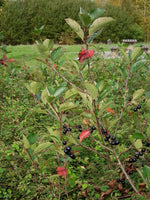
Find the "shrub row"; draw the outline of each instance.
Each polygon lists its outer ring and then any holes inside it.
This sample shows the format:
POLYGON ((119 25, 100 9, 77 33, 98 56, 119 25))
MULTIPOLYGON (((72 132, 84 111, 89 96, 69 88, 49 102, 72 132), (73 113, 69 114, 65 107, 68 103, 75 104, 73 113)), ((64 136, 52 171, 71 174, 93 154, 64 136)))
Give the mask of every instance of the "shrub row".
MULTIPOLYGON (((10 1, 6 2, 2 9, 0 16, 0 28, 4 33, 3 43, 8 44, 13 44, 11 45, 21 44, 34 43, 38 36, 35 32, 35 28, 39 28, 44 24, 44 28, 41 34, 42 39, 46 38, 53 39, 55 42, 71 44, 74 43, 79 43, 81 42, 71 30, 65 22, 65 18, 69 17, 78 21, 79 20, 78 13, 79 8, 82 7, 88 11, 95 8, 97 6, 89 0, 86 1, 82 0, 62 0, 64 1, 58 0, 53 1, 51 0, 27 0, 25 1, 19 0, 15 1, 10 1)), ((139 42, 139 40, 143 40, 144 36, 143 31, 138 25, 134 24, 131 18, 127 13, 122 11, 118 8, 110 6, 106 6, 106 10, 105 15, 110 16, 115 18, 115 21, 110 25, 105 27, 102 34, 96 41, 99 42, 99 41, 106 42, 109 37, 115 42, 120 41, 126 38, 136 38, 139 42)))

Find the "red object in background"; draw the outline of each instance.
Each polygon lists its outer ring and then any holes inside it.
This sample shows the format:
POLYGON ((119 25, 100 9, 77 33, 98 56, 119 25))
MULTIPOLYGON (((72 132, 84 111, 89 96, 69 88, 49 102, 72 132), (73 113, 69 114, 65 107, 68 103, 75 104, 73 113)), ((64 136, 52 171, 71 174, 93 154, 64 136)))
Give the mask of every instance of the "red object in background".
POLYGON ((58 174, 64 177, 65 178, 67 174, 67 170, 63 167, 58 167, 57 170, 58 174))
POLYGON ((80 137, 80 142, 85 138, 86 138, 90 135, 91 131, 89 130, 85 130, 81 132, 80 137))
POLYGON ((94 54, 94 50, 93 49, 89 50, 85 50, 82 46, 81 49, 82 51, 78 54, 79 60, 80 64, 81 63, 86 59, 87 59, 91 58, 94 54))
POLYGON ((7 60, 7 57, 4 53, 3 58, 4 59, 0 59, 0 64, 5 65, 3 66, 7 66, 6 63, 17 61, 15 59, 11 59, 7 60))

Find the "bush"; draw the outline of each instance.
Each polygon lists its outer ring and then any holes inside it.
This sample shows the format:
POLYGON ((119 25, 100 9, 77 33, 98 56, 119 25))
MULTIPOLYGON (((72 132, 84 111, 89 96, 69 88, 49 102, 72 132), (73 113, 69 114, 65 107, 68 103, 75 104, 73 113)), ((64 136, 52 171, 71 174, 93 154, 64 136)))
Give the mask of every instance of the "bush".
POLYGON ((41 34, 41 38, 47 38, 52 39, 56 42, 60 41, 63 42, 79 42, 80 40, 73 34, 71 30, 66 24, 64 18, 70 17, 76 20, 79 19, 78 15, 78 11, 81 6, 87 10, 87 11, 92 8, 95 8, 95 4, 89 1, 79 0, 76 1, 72 0, 63 0, 65 1, 57 0, 53 1, 47 0, 28 0, 24 1, 19 0, 15 1, 10 1, 6 3, 1 12, 0 27, 4 32, 5 38, 4 36, 3 43, 15 45, 18 44, 34 43, 38 36, 34 32, 35 28, 38 28, 45 24, 45 26, 41 34), (70 36, 75 36, 68 41, 70 36))
POLYGON ((115 21, 108 25, 106 25, 102 33, 98 39, 99 40, 103 41, 101 42, 106 42, 110 37, 113 42, 123 41, 121 40, 125 39, 136 39, 139 41, 143 41, 144 39, 144 30, 138 25, 133 22, 132 18, 127 12, 122 10, 118 7, 117 7, 110 5, 106 5, 105 8, 106 12, 103 14, 106 16, 112 17, 116 20, 115 21))

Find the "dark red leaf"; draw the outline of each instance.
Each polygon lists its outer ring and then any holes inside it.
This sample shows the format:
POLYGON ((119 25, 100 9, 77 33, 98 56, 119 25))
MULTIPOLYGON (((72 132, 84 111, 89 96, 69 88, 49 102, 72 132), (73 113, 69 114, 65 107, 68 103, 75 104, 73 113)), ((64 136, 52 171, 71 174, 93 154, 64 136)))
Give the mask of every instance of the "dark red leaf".
POLYGON ((81 132, 80 137, 80 142, 85 138, 89 136, 91 132, 90 130, 85 130, 81 132))
POLYGON ((58 167, 57 170, 58 174, 64 177, 65 178, 67 174, 67 170, 63 167, 58 167))
POLYGON ((86 50, 82 47, 81 46, 82 51, 78 54, 79 60, 80 64, 81 63, 86 59, 87 59, 91 58, 94 54, 94 50, 93 49, 89 50, 86 50))

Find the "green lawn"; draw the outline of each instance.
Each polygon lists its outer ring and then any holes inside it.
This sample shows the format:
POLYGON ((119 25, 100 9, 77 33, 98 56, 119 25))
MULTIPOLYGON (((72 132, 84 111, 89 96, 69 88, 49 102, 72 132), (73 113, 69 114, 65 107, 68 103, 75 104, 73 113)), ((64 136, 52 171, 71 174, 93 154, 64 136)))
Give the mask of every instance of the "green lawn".
MULTIPOLYGON (((18 65, 23 65, 25 64, 30 66, 39 63, 35 58, 36 57, 40 58, 41 56, 37 49, 36 44, 34 45, 26 45, 8 46, 7 48, 8 52, 7 56, 8 58, 12 58, 16 59, 18 65)), ((79 51, 80 53, 81 47, 82 45, 78 44, 80 45, 58 45, 60 46, 64 49, 64 59, 76 59, 78 54, 79 51)), ((111 45, 101 44, 96 44, 95 43, 94 48, 102 47, 104 50, 105 51, 110 51, 110 46, 111 45)), ((118 44, 112 44, 111 46, 115 46, 118 44)), ((58 46, 57 44, 56 46, 55 44, 54 48, 58 46)), ((93 47, 94 46, 90 47, 93 48, 93 47)), ((149 46, 150 48, 150 43, 149 46)))

